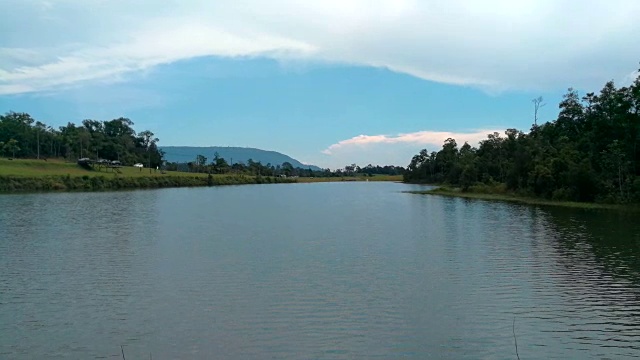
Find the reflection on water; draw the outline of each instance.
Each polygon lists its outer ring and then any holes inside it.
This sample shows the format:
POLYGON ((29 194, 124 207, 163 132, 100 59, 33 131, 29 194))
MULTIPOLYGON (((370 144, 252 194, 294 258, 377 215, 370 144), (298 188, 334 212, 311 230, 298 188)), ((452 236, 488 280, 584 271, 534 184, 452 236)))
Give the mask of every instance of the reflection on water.
POLYGON ((475 359, 515 358, 512 328, 514 317, 520 358, 640 358, 640 225, 634 214, 539 207, 401 193, 412 185, 371 183, 298 184, 162 190, 108 193, 35 194, 0 196, 0 358, 118 358, 121 343, 129 358, 147 358, 151 351, 155 358, 290 359, 416 358, 475 359))

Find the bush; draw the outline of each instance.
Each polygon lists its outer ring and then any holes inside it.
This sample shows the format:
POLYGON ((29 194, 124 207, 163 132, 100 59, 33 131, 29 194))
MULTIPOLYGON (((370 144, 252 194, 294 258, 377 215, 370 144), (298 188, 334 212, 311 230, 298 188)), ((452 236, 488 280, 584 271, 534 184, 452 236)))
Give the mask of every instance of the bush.
POLYGON ((559 189, 557 189, 553 191, 552 196, 552 200, 563 201, 571 201, 575 200, 575 196, 573 191, 569 189, 563 188, 559 189))
POLYGON ((494 182, 495 181, 491 181, 487 184, 481 183, 469 187, 470 192, 486 194, 501 194, 503 195, 508 193, 508 190, 506 184, 494 182))

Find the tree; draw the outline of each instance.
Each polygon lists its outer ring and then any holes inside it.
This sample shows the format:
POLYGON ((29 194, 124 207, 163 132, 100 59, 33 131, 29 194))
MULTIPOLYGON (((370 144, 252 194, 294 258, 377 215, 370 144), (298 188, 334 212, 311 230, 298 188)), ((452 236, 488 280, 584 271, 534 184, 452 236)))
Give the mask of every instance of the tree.
POLYGON ((626 160, 626 156, 623 150, 622 145, 619 140, 615 140, 610 144, 608 145, 606 150, 602 152, 603 158, 603 167, 607 170, 609 174, 608 178, 610 179, 612 184, 616 184, 620 201, 625 200, 624 190, 624 186, 626 183, 626 178, 628 162, 626 160))
POLYGON ((543 97, 541 96, 538 97, 532 100, 532 101, 534 105, 534 126, 538 127, 537 126, 538 120, 538 113, 540 108, 545 106, 547 104, 542 103, 543 101, 543 97))
POLYGON ((354 175, 354 174, 356 171, 357 166, 355 163, 350 165, 345 166, 345 173, 348 175, 354 175))
POLYGON ((40 159, 40 134, 45 131, 46 131, 46 125, 40 121, 36 121, 35 131, 37 140, 37 159, 40 159))
POLYGON ((35 158, 50 157, 63 157, 69 160, 74 158, 93 157, 111 160, 119 160, 127 164, 151 162, 151 167, 162 163, 163 152, 155 146, 157 141, 151 133, 141 137, 136 136, 136 132, 132 129, 133 122, 126 118, 121 118, 105 121, 86 119, 78 126, 70 122, 56 129, 32 118, 28 113, 9 112, 0 116, 0 140, 4 145, 0 152, 5 152, 18 157, 31 157, 35 158), (20 145, 13 151, 5 147, 12 138, 20 145))
POLYGON ((200 155, 200 154, 196 156, 196 165, 202 167, 206 165, 207 158, 203 155, 200 155))
POLYGON ((640 201, 640 113, 640 74, 629 87, 617 88, 613 82, 607 82, 599 92, 589 92, 582 97, 570 87, 559 104, 559 113, 557 119, 543 123, 538 122, 539 111, 544 105, 542 97, 531 100, 534 104, 534 123, 529 134, 515 129, 506 129, 504 137, 496 131, 480 142, 477 149, 465 143, 458 151, 455 139, 446 139, 441 150, 427 155, 424 149, 412 158, 404 177, 405 181, 448 183, 467 190, 476 183, 483 183, 487 186, 522 194, 562 200, 617 202, 640 201))
POLYGON ((290 176, 293 174, 294 168, 290 162, 284 162, 281 167, 281 169, 285 176, 290 176))
POLYGON ((33 133, 32 124, 34 123, 34 119, 29 114, 25 113, 10 112, 0 116, 0 141, 2 141, 6 144, 12 139, 16 140, 21 146, 15 151, 21 156, 28 156, 35 152, 35 148, 31 144, 35 143, 35 134, 33 133))
POLYGON ((214 157, 212 161, 212 165, 215 173, 224 173, 228 171, 229 166, 225 159, 219 156, 218 152, 215 152, 214 157))
POLYGON ((12 158, 15 158, 15 153, 18 151, 20 151, 20 147, 18 145, 18 141, 14 139, 10 139, 5 145, 5 148, 7 152, 11 152, 12 154, 12 158))
MULTIPOLYGON (((267 175, 274 174, 328 176, 341 176, 358 172, 365 174, 403 174, 405 181, 418 182, 447 183, 469 191, 475 185, 532 196, 549 197, 555 199, 583 201, 640 202, 640 74, 630 86, 618 87, 612 82, 608 82, 599 90, 581 95, 570 87, 559 104, 559 113, 556 119, 546 122, 539 121, 540 109, 545 105, 541 96, 532 100, 534 107, 534 123, 528 133, 514 129, 507 129, 503 134, 495 131, 477 144, 463 144, 460 148, 454 138, 445 139, 441 148, 431 152, 424 149, 412 157, 407 169, 401 167, 370 165, 362 168, 353 163, 337 171, 326 170, 315 172, 308 169, 294 168, 289 162, 278 166, 263 165, 259 162, 249 161, 248 165, 231 161, 234 172, 267 175)), ((106 121, 87 119, 80 124, 69 123, 55 130, 25 113, 9 112, 0 116, 0 153, 15 157, 34 158, 60 156, 68 159, 98 156, 111 160, 117 159, 126 164, 147 163, 149 168, 162 164, 163 153, 157 146, 158 140, 151 131, 134 132, 132 121, 123 117, 106 121)), ((229 165, 217 153, 208 169, 220 173, 228 171, 229 165)), ((196 162, 207 167, 205 158, 196 162)), ((189 169, 196 171, 198 166, 192 164, 189 169)))
POLYGON ((139 134, 139 137, 142 143, 142 147, 147 150, 148 157, 148 161, 149 171, 151 174, 151 157, 152 149, 155 149, 155 144, 160 141, 159 140, 159 139, 154 137, 155 135, 154 133, 148 130, 145 130, 139 134))

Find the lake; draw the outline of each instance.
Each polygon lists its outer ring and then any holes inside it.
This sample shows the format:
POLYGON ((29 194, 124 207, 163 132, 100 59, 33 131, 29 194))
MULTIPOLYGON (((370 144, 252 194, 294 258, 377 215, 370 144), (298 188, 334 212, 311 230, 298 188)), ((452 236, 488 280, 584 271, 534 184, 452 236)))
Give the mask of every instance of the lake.
POLYGON ((235 186, 119 192, 0 195, 0 359, 121 359, 121 344, 128 359, 194 359, 516 359, 515 339, 521 359, 614 359, 640 357, 640 222, 637 215, 612 211, 553 208, 402 193, 420 186, 393 183, 361 182, 235 186))

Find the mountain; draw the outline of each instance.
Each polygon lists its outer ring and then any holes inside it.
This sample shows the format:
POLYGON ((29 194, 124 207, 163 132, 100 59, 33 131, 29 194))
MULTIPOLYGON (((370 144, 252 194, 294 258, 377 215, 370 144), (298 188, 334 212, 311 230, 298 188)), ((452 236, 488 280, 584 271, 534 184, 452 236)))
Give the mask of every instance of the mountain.
POLYGON ((285 162, 291 163, 294 167, 298 167, 318 171, 323 169, 316 166, 303 164, 299 161, 287 155, 274 151, 270 151, 253 148, 233 147, 219 147, 215 146, 209 147, 168 146, 167 146, 159 147, 165 153, 164 159, 170 162, 176 162, 183 163, 195 161, 197 155, 204 155, 209 163, 214 157, 216 152, 229 163, 236 163, 241 162, 246 164, 249 158, 256 162, 261 162, 263 165, 270 164, 274 166, 281 165, 285 162))

